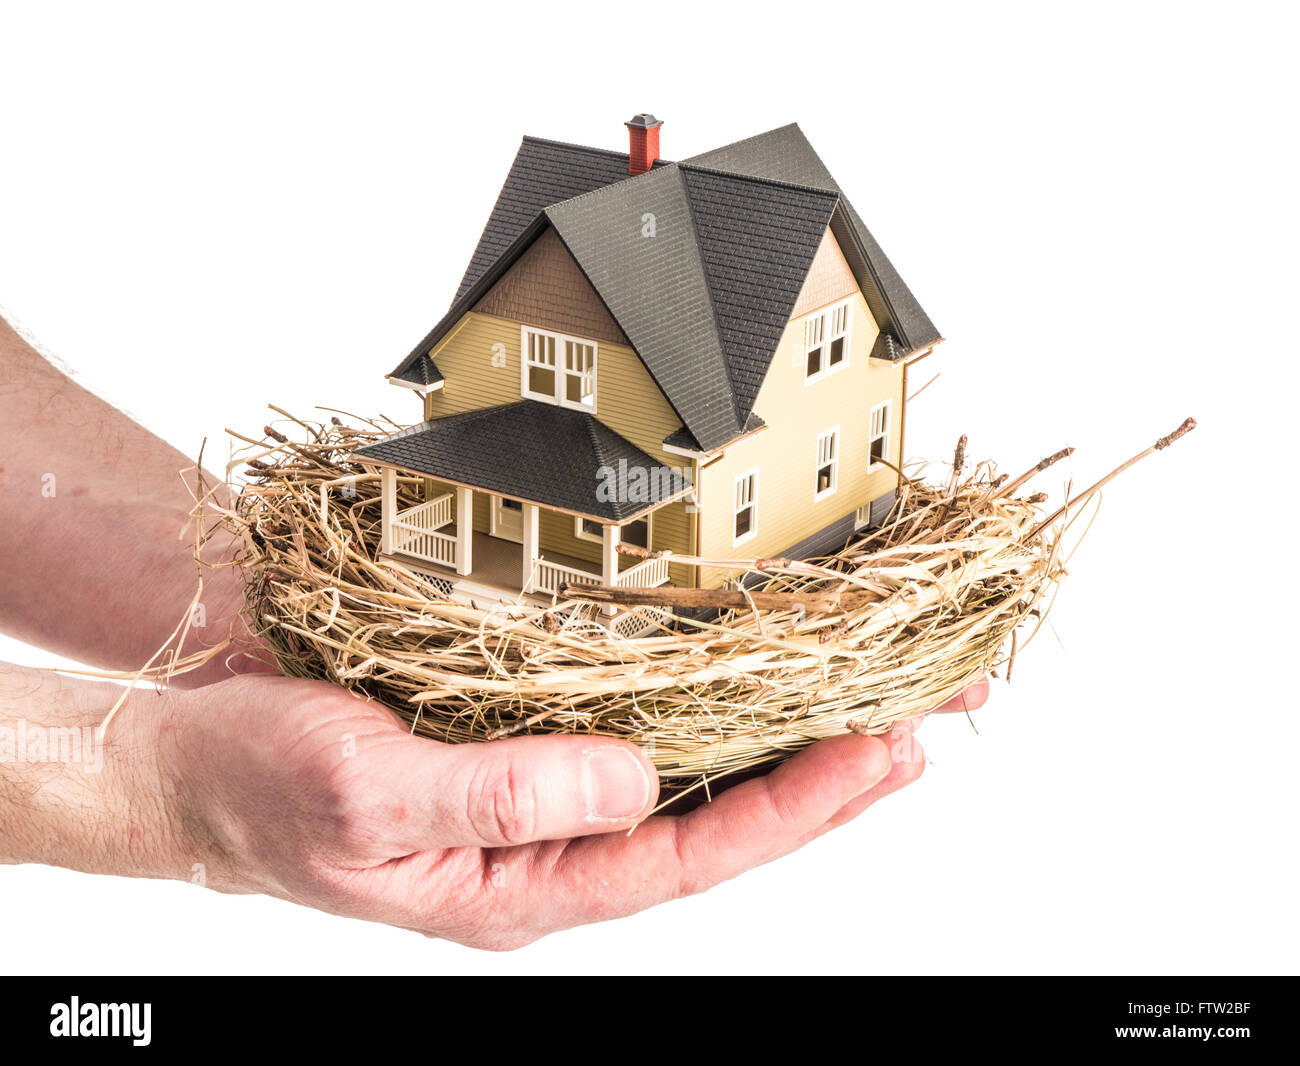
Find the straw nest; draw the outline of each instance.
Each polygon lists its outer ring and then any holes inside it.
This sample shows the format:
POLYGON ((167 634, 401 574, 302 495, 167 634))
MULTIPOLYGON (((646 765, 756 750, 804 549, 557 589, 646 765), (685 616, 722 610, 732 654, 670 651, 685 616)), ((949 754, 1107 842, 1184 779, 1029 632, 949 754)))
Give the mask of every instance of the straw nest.
MULTIPOLYGON (((997 476, 991 462, 966 468, 962 438, 948 477, 937 485, 902 476, 897 503, 884 526, 855 537, 831 557, 812 560, 671 558, 688 566, 731 569, 733 587, 710 593, 715 610, 694 616, 621 604, 643 620, 648 635, 625 638, 602 623, 600 590, 566 587, 552 603, 458 602, 416 569, 379 561, 380 511, 378 476, 353 460, 352 450, 399 427, 361 420, 306 422, 287 417, 260 440, 242 438, 228 475, 242 481, 232 508, 215 507, 213 493, 202 493, 200 512, 217 515, 243 545, 236 561, 245 574, 247 615, 286 674, 334 682, 386 704, 419 734, 449 742, 482 741, 526 733, 562 732, 620 737, 644 747, 669 789, 688 789, 783 758, 819 739, 844 732, 881 733, 903 718, 930 710, 985 675, 1006 668, 1041 625, 1065 566, 1062 535, 1111 475, 1046 516, 1044 494, 1021 492, 1031 477, 1071 452, 1065 448, 1019 477, 997 476)), ((398 479, 399 507, 421 502, 419 480, 398 479)), ((1195 424, 1190 421, 1133 461, 1167 444, 1195 424)))

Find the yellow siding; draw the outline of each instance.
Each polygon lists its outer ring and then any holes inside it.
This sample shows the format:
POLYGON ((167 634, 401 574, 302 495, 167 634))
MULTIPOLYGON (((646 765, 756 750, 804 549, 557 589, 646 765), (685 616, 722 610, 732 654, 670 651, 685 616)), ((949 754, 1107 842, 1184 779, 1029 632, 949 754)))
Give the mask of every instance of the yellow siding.
MULTIPOLYGON (((754 408, 767 427, 726 449, 722 458, 703 466, 697 487, 703 514, 700 555, 711 558, 749 558, 776 555, 895 487, 897 478, 888 468, 866 473, 870 407, 886 399, 892 399, 889 460, 897 466, 903 398, 901 366, 868 358, 879 329, 860 293, 854 296, 848 365, 809 384, 805 384, 804 316, 792 320, 786 329, 754 408), (734 486, 736 475, 758 467, 757 535, 734 547, 734 486), (839 425, 838 491, 814 503, 818 434, 839 425)), ((706 586, 719 585, 731 572, 709 569, 701 579, 706 586)))
MULTIPOLYGON (((442 388, 427 394, 424 416, 428 419, 520 401, 521 397, 521 323, 472 311, 430 354, 446 380, 442 388)), ((597 343, 596 405, 593 413, 603 423, 658 460, 668 465, 680 465, 685 461, 663 451, 662 441, 682 424, 631 347, 603 341, 597 343)))
MULTIPOLYGON (((424 417, 430 419, 519 401, 520 397, 521 322, 472 311, 430 354, 445 377, 444 387, 426 395, 424 417)), ((597 340, 597 387, 595 417, 664 465, 689 469, 692 460, 663 451, 662 440, 682 424, 634 351, 625 345, 597 340)), ((542 550, 595 562, 600 560, 600 545, 573 537, 572 516, 543 510, 539 523, 542 550)), ((694 515, 688 514, 684 502, 663 507, 655 514, 652 547, 687 554, 693 553, 694 515)), ((475 530, 489 532, 487 496, 475 493, 475 530)), ((671 567, 674 581, 689 581, 691 572, 687 567, 671 567)))

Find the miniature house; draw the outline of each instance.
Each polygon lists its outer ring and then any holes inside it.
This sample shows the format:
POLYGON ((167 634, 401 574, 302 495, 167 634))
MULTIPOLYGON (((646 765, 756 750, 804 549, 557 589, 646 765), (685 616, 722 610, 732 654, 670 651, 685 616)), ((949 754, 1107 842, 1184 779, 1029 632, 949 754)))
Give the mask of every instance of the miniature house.
POLYGON ((388 377, 423 398, 423 422, 357 451, 359 460, 382 471, 382 553, 386 559, 431 575, 447 590, 552 596, 564 582, 614 585, 723 584, 735 570, 693 568, 618 552, 620 543, 722 561, 776 556, 807 557, 835 551, 859 528, 879 523, 893 503, 902 451, 908 365, 929 352, 941 337, 796 125, 792 124, 673 164, 659 158, 660 122, 643 113, 628 121, 629 151, 615 152, 525 137, 448 312, 388 377), (425 503, 398 510, 397 478, 419 479, 425 503))

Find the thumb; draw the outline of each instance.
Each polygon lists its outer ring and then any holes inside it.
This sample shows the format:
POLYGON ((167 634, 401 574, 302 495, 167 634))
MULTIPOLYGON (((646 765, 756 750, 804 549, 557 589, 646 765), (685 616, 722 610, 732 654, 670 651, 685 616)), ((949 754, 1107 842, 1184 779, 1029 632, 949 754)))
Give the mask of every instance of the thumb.
POLYGON ((647 755, 633 744, 610 739, 576 736, 539 736, 451 746, 426 741, 402 747, 387 776, 390 788, 399 793, 400 805, 414 816, 403 820, 401 844, 413 850, 463 846, 496 847, 630 829, 652 810, 659 794, 657 774, 647 755))

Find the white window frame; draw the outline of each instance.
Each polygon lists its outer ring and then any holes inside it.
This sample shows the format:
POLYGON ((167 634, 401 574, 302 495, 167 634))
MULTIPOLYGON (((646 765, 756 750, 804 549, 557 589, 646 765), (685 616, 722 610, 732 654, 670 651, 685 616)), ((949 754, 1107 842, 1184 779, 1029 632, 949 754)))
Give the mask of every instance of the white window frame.
POLYGON ((851 297, 827 306, 809 315, 805 322, 805 332, 802 369, 805 385, 812 384, 843 369, 849 365, 851 354, 853 307, 853 298, 851 297), (829 362, 831 342, 843 338, 843 358, 837 363, 831 366, 829 362), (811 350, 821 348, 819 369, 811 375, 808 371, 808 356, 811 350))
POLYGON ((818 435, 815 456, 813 502, 818 502, 834 494, 838 487, 838 472, 840 453, 840 426, 836 425, 818 435), (817 489, 821 471, 828 463, 830 467, 830 486, 824 490, 817 489))
POLYGON ((757 535, 758 527, 759 468, 755 467, 735 476, 733 487, 733 511, 732 522, 733 546, 742 544, 757 535), (736 518, 746 506, 751 510, 750 529, 741 536, 736 536, 736 518), (744 506, 739 503, 739 492, 741 483, 752 477, 752 483, 749 500, 744 506))
POLYGON ((886 469, 886 463, 891 460, 890 440, 892 433, 892 400, 885 400, 870 409, 868 428, 867 455, 867 469, 869 473, 881 469, 886 469), (884 441, 881 457, 887 462, 873 461, 873 443, 883 437, 884 441), (880 416, 881 430, 877 429, 878 414, 880 416))
MULTIPOLYGON (((589 533, 583 527, 584 519, 580 516, 574 515, 574 535, 575 539, 598 543, 603 543, 602 535, 589 533)), ((633 521, 645 521, 647 526, 647 549, 649 549, 653 535, 653 512, 641 518, 637 518, 633 521)), ((631 522, 619 524, 617 537, 621 537, 621 531, 624 525, 631 524, 631 522)))
POLYGON ((598 346, 596 341, 528 326, 521 326, 521 374, 520 389, 523 397, 572 409, 594 413, 596 409, 598 346), (530 387, 529 369, 535 365, 550 370, 554 375, 554 394, 534 392, 530 387), (591 350, 591 365, 588 371, 572 371, 567 368, 567 347, 570 343, 578 345, 591 350), (530 339, 532 335, 553 340, 555 344, 555 363, 533 362, 530 339), (590 403, 580 401, 576 402, 567 399, 567 380, 573 376, 590 378, 590 403))

